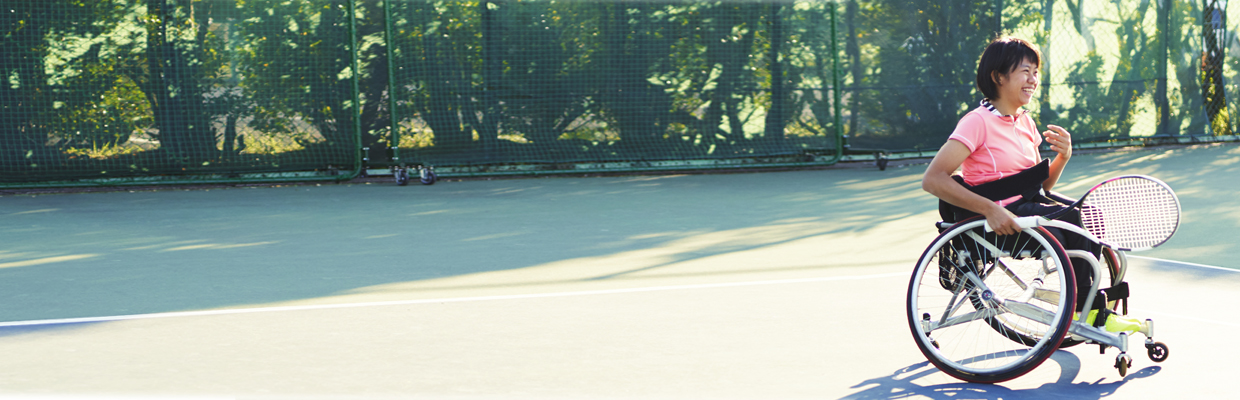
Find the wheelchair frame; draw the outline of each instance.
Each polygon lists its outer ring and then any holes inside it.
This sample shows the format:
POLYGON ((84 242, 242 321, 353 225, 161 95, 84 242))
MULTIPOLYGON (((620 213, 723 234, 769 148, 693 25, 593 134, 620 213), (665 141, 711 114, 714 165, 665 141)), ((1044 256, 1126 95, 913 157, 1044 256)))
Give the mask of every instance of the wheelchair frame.
MULTIPOLYGON (((941 233, 922 256, 911 280, 908 294, 907 313, 910 329, 924 355, 934 364, 948 374, 967 381, 992 383, 1013 379, 1029 372, 1059 348, 1083 343, 1098 344, 1103 354, 1108 346, 1119 349, 1115 365, 1121 376, 1125 376, 1133 358, 1128 354, 1129 332, 1112 333, 1103 328, 1104 324, 1092 324, 1085 322, 1101 286, 1104 265, 1092 254, 1085 251, 1065 249, 1042 228, 1048 227, 1078 234, 1102 246, 1114 256, 1115 268, 1110 270, 1112 285, 1123 283, 1127 262, 1123 252, 1112 248, 1087 231, 1070 223, 1035 216, 1016 218, 1024 234, 1056 247, 1053 252, 1058 267, 1047 268, 1048 251, 1043 249, 1041 270, 1036 277, 1025 283, 998 259, 1002 257, 1030 257, 1025 254, 1011 255, 975 231, 983 224, 989 233, 989 226, 979 217, 955 223, 940 222, 936 224, 941 233), (966 262, 967 252, 958 262, 948 260, 966 281, 952 284, 970 286, 966 296, 977 311, 950 318, 965 302, 964 298, 946 310, 940 321, 931 321, 929 312, 919 316, 922 278, 932 266, 931 260, 944 255, 934 255, 962 235, 997 256, 993 265, 982 277, 966 262), (961 363, 951 359, 939 350, 939 344, 930 334, 936 330, 983 320, 1009 339, 1031 347, 1018 360, 992 371, 985 368, 971 370, 961 363), (1092 269, 1093 280, 1084 303, 1091 306, 1073 316, 1062 317, 1063 307, 1059 293, 1048 293, 1040 287, 1049 273, 1073 275, 1070 259, 1084 260, 1092 269), (996 268, 1005 273, 1024 291, 1017 297, 1001 298, 984 281, 996 268), (1005 310, 1017 316, 1046 325, 1047 330, 1041 339, 1035 339, 1039 332, 1021 332, 998 319, 1003 312, 997 310, 1005 310), (1055 304, 1058 311, 1051 311, 1029 304, 1032 299, 1055 304), (1057 325, 1067 320, 1067 330, 1057 325), (959 232, 950 237, 944 237, 953 232, 959 232), (1046 338, 1046 334, 1060 336, 1046 338), (1064 342, 1071 337, 1072 343, 1064 342)), ((1150 359, 1156 362, 1164 361, 1168 353, 1166 345, 1153 340, 1153 320, 1146 319, 1138 331, 1146 336, 1145 345, 1150 359)), ((955 292, 948 304, 955 302, 962 289, 943 287, 955 292)), ((1072 294, 1068 313, 1076 312, 1075 295, 1072 294)), ((1069 280, 1075 285, 1074 278, 1060 279, 1061 287, 1069 280)), ((1096 318, 1105 321, 1107 314, 1099 312, 1096 318)), ((937 268, 942 268, 943 259, 939 259, 937 268)), ((1108 302, 1103 306, 1109 309, 1113 306, 1108 302)), ((1071 293, 1075 291, 1074 287, 1065 291, 1071 293)), ((969 259, 968 263, 983 261, 969 259)))

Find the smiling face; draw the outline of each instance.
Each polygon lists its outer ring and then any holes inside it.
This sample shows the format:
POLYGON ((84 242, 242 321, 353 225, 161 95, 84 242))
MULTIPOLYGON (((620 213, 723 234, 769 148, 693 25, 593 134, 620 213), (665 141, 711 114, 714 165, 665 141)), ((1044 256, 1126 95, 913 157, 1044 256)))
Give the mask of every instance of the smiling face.
POLYGON ((1000 75, 996 70, 994 78, 996 86, 997 99, 991 99, 997 108, 1009 114, 1030 102, 1040 82, 1039 67, 1034 61, 1027 58, 1018 63, 1007 75, 1000 75))

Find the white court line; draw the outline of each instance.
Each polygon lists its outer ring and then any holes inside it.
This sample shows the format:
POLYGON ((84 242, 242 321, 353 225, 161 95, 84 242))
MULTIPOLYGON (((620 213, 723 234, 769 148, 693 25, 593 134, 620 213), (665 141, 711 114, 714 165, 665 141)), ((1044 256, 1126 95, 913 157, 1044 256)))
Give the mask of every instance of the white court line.
POLYGON ((156 313, 109 316, 0 322, 0 328, 12 327, 91 323, 165 318, 225 315, 255 313, 315 310, 439 303, 450 303, 564 297, 683 290, 804 283, 874 279, 901 276, 908 276, 909 272, 897 272, 880 274, 808 278, 722 283, 663 286, 616 289, 507 295, 407 300, 295 306, 267 307, 156 313))
POLYGON ((1234 323, 1190 316, 1179 313, 1170 313, 1151 310, 1140 308, 1132 308, 1133 314, 1137 314, 1138 313, 1143 314, 1147 313, 1182 319, 1231 327, 1240 327, 1240 323, 1234 323))
POLYGON ((1138 256, 1133 256, 1129 255, 1128 258, 1137 258, 1167 263, 1183 265, 1229 272, 1240 272, 1240 270, 1229 268, 1195 263, 1171 260, 1150 257, 1138 256))
MULTIPOLYGON (((1183 319, 1232 327, 1240 327, 1240 324, 1190 316, 1179 313, 1169 313, 1139 308, 1132 309, 1141 313, 1148 313, 1183 319)), ((1140 256, 1127 256, 1130 258, 1138 258, 1163 263, 1181 265, 1215 270, 1229 272, 1240 272, 1240 270, 1216 266, 1187 262, 1148 257, 1140 256)))

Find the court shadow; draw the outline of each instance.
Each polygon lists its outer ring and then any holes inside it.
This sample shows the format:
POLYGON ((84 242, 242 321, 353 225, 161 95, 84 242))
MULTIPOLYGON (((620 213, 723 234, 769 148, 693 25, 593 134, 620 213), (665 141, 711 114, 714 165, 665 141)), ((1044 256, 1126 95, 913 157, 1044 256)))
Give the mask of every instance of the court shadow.
MULTIPOLYGON (((879 170, 858 169, 747 174, 684 175, 449 182, 415 189, 385 185, 333 185, 266 188, 0 197, 0 321, 22 321, 285 305, 296 302, 335 302, 346 296, 364 296, 365 301, 579 290, 769 278, 763 273, 828 274, 832 270, 898 263, 911 264, 934 233, 936 200, 919 187, 924 164, 879 170)), ((1240 166, 1231 147, 1154 152, 1112 153, 1077 158, 1065 185, 1083 191, 1100 176, 1141 172, 1165 178, 1179 190, 1185 207, 1188 220, 1176 239, 1197 246, 1189 251, 1235 253, 1223 216, 1238 215, 1229 206, 1237 191, 1211 190, 1240 166), (1211 172, 1203 178, 1189 173, 1195 168, 1211 172)))
POLYGON ((282 305, 300 301, 338 301, 341 296, 367 296, 364 301, 558 290, 580 290, 587 285, 641 285, 681 278, 693 283, 754 274, 849 267, 874 259, 841 242, 917 216, 934 203, 918 187, 920 173, 914 169, 885 170, 794 171, 785 173, 449 182, 417 189, 417 197, 396 186, 336 185, 216 190, 100 193, 0 198, 0 238, 7 246, 0 250, 0 321, 24 321, 282 305), (789 248, 802 252, 801 260, 789 259, 789 248))
POLYGON ((1033 399, 1056 398, 1099 398, 1113 395, 1124 385, 1134 380, 1150 377, 1161 371, 1161 366, 1151 366, 1131 372, 1121 380, 1106 382, 1101 379, 1094 382, 1075 382, 1080 372, 1080 359, 1070 352, 1058 351, 1049 359, 1060 365, 1061 373, 1055 382, 1047 383, 1035 388, 1012 389, 1002 384, 982 384, 963 382, 932 384, 921 384, 916 381, 941 372, 926 360, 895 371, 892 375, 866 380, 851 387, 861 391, 842 397, 844 399, 900 399, 914 397, 922 397, 936 399, 1033 399))
POLYGON ((61 332, 89 327, 103 323, 102 321, 90 322, 81 322, 70 321, 66 322, 54 322, 29 325, 5 326, 0 326, 0 338, 39 333, 48 333, 61 332))

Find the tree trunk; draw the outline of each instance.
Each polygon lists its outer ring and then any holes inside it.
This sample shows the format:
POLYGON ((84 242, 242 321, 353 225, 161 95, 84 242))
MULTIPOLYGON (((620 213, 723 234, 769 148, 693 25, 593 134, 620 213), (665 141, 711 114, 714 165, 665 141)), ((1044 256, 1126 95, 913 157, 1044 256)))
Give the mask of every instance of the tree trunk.
POLYGON ((849 59, 853 89, 850 95, 850 102, 849 129, 845 134, 854 136, 858 134, 860 119, 860 107, 863 101, 861 91, 857 89, 865 79, 864 72, 857 35, 857 25, 856 20, 859 7, 856 0, 849 0, 846 7, 845 15, 847 26, 846 55, 849 59))
MULTIPOLYGON (((147 57, 149 72, 144 88, 151 103, 162 149, 175 165, 194 165, 199 160, 213 159, 217 153, 214 137, 204 105, 202 93, 196 83, 200 75, 192 59, 194 50, 201 54, 206 43, 199 42, 184 54, 169 40, 167 34, 171 16, 171 6, 164 0, 148 0, 148 12, 156 21, 147 23, 148 42, 147 57)), ((201 30, 208 29, 200 21, 190 20, 201 30)), ((205 40, 205 32, 199 31, 196 36, 200 40, 205 40)), ((202 18, 206 18, 204 10, 202 18)))
POLYGON ((1205 108, 1213 135, 1230 135, 1230 124, 1226 101, 1225 88, 1225 81, 1223 75, 1225 53, 1226 21, 1225 6, 1220 4, 1220 0, 1206 0, 1203 12, 1203 30, 1204 38, 1201 68, 1203 72, 1201 88, 1203 97, 1205 101, 1205 108))

